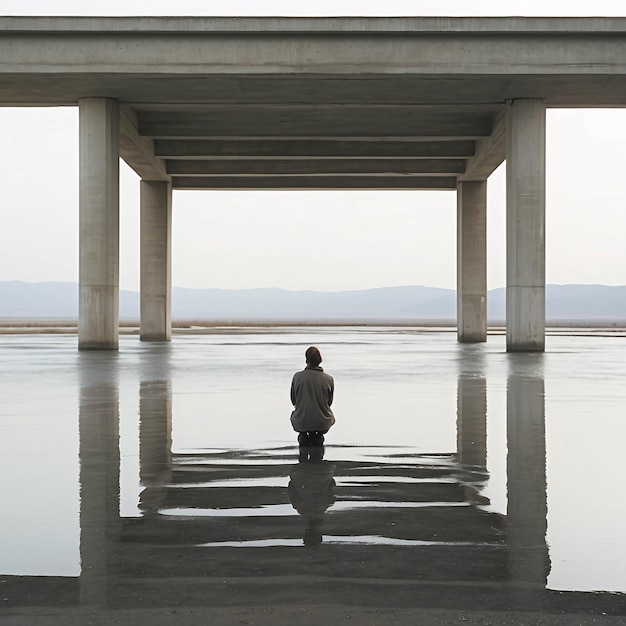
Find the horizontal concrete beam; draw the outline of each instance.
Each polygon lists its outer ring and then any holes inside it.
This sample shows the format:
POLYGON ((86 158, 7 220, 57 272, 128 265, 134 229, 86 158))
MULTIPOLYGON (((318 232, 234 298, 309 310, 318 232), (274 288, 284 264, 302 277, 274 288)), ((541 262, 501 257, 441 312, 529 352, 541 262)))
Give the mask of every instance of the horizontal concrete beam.
POLYGON ((626 64, 625 45, 626 31, 624 19, 616 18, 567 20, 543 18, 526 21, 520 18, 321 18, 193 18, 3 18, 0 22, 0 72, 44 72, 152 74, 228 74, 313 73, 320 74, 371 73, 418 73, 436 75, 526 75, 551 73, 596 74, 623 74, 626 64))
POLYGON ((161 181, 168 182, 170 178, 166 171, 165 161, 154 155, 154 143, 151 139, 140 136, 137 130, 137 119, 135 113, 127 107, 120 107, 120 126, 119 149, 120 156, 144 181, 161 181))
POLYGON ((423 175, 440 175, 461 174, 465 171, 465 160, 421 159, 404 159, 400 160, 388 159, 379 160, 369 159, 354 160, 350 159, 269 160, 263 160, 175 160, 167 163, 167 174, 179 176, 261 175, 276 175, 360 174, 392 175, 396 174, 423 175))
POLYGON ((393 137, 435 139, 441 138, 458 139, 475 139, 489 136, 492 130, 494 116, 490 113, 475 112, 459 114, 444 107, 434 108, 428 111, 406 107, 400 111, 396 110, 393 115, 378 111, 359 108, 346 107, 339 110, 321 111, 312 108, 304 114, 300 111, 259 109, 245 114, 235 111, 224 110, 219 113, 187 113, 183 116, 159 112, 139 112, 139 131, 141 135, 153 138, 208 138, 212 137, 231 138, 313 138, 328 139, 334 137, 372 139, 379 137, 389 138, 393 137))
POLYGON ((478 141, 475 156, 468 160, 466 170, 459 178, 460 181, 485 181, 505 159, 506 153, 506 116, 504 111, 498 117, 494 125, 494 129, 490 136, 478 141))
POLYGON ((403 34, 410 33, 422 34, 429 33, 451 34, 546 33, 600 35, 626 33, 626 18, 622 17, 452 17, 438 16, 424 17, 209 17, 93 17, 0 17, 0 31, 5 30, 33 33, 52 31, 60 33, 91 33, 95 31, 110 33, 130 33, 134 35, 138 32, 157 33, 252 33, 292 33, 315 32, 348 34, 389 33, 403 34))
POLYGON ((545 99, 548 107, 577 106, 623 106, 626 102, 626 74, 518 75, 470 75, 389 74, 343 74, 339 77, 325 74, 242 75, 238 74, 124 74, 95 72, 77 73, 70 69, 62 73, 49 68, 38 73, 3 73, 3 60, 0 56, 0 103, 8 105, 73 106, 83 97, 106 97, 113 93, 118 100, 132 106, 144 106, 146 102, 228 103, 232 102, 297 104, 340 103, 349 104, 402 102, 409 103, 449 104, 461 102, 477 104, 501 103, 524 94, 534 94, 545 99))
POLYGON ((163 159, 201 159, 254 158, 263 159, 268 157, 297 159, 322 158, 380 159, 384 158, 401 159, 427 158, 432 159, 467 158, 475 155, 475 141, 404 141, 385 140, 381 138, 375 141, 321 140, 154 140, 155 154, 163 159))
POLYGON ((249 177, 241 176, 211 177, 194 177, 176 176, 172 178, 172 185, 174 189, 202 189, 225 190, 229 189, 256 190, 296 190, 300 189, 341 190, 356 190, 360 189, 383 190, 401 189, 410 190, 456 190, 456 177, 439 176, 435 177, 417 176, 379 176, 365 175, 361 176, 264 176, 249 177))
MULTIPOLYGON (((139 102, 133 104, 133 109, 141 116, 150 113, 159 113, 170 116, 189 115, 197 114, 201 115, 220 116, 225 113, 254 114, 258 111, 279 116, 286 114, 302 117, 311 113, 320 114, 325 111, 328 116, 347 114, 352 115, 366 110, 371 113, 375 111, 382 115, 425 115, 440 114, 450 116, 460 116, 478 113, 486 113, 499 114, 502 104, 495 102, 467 103, 463 102, 431 103, 401 101, 393 102, 375 99, 356 102, 343 102, 339 97, 329 102, 304 102, 297 95, 294 102, 277 101, 207 102, 174 102, 139 102)), ((308 81, 316 81, 317 77, 311 76, 308 81)), ((361 78, 361 82, 369 82, 368 78, 361 78)))

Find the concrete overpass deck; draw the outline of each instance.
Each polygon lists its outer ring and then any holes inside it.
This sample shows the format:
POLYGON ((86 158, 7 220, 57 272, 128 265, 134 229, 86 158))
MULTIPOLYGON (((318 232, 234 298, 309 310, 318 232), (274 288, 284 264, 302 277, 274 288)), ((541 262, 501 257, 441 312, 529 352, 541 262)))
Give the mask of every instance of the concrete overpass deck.
POLYGON ((502 119, 507 101, 522 97, 542 98, 548 106, 624 106, 626 102, 626 18, 144 18, 13 18, 0 18, 0 102, 5 105, 76 105, 83 97, 115 98, 123 108, 121 155, 145 180, 171 180, 174 189, 252 188, 256 189, 349 188, 456 189, 457 180, 482 179, 506 158, 502 119), (487 150, 489 164, 479 157, 487 150))
POLYGON ((511 227, 507 237, 509 307, 507 343, 510 350, 542 350, 544 346, 545 233, 545 107, 626 106, 626 18, 282 18, 138 17, 134 18, 0 17, 0 105, 81 107, 81 228, 84 259, 111 255, 100 275, 83 260, 80 347, 117 347, 116 281, 117 251, 117 159, 120 155, 141 177, 146 269, 142 284, 142 339, 169 339, 169 220, 172 189, 457 189, 459 200, 459 340, 484 342, 486 334, 486 300, 484 211, 486 179, 505 158, 509 163, 507 214, 511 227), (87 232, 100 233, 88 244, 87 232))

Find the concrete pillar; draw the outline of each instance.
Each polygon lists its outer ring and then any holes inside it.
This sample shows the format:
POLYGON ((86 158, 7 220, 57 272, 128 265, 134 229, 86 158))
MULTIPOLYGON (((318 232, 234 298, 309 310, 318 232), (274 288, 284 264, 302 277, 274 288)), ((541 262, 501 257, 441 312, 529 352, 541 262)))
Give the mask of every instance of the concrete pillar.
POLYGON ((79 172, 79 220, 80 226, 79 241, 79 308, 78 341, 79 349, 117 349, 119 326, 119 107, 116 101, 104 98, 86 98, 79 101, 79 143, 80 147, 79 172))
POLYGON ((170 183, 161 181, 141 181, 141 311, 140 340, 145 341, 169 341, 171 337, 171 204, 172 192, 170 183))
POLYGON ((507 104, 507 149, 506 153, 507 171, 507 291, 506 295, 507 351, 543 351, 545 347, 545 103, 539 99, 522 99, 511 101, 507 104))
POLYGON ((457 184, 457 337, 460 342, 485 342, 487 334, 487 282, 486 259, 486 181, 462 181, 457 184))
MULTIPOLYGON (((540 372, 541 364, 536 362, 535 372, 513 372, 508 376, 507 387, 507 538, 509 556, 509 568, 512 579, 523 586, 545 588, 550 567, 548 548, 546 542, 547 520, 546 468, 545 417, 544 382, 540 372)), ((524 367, 529 368, 532 364, 525 362, 524 367)))

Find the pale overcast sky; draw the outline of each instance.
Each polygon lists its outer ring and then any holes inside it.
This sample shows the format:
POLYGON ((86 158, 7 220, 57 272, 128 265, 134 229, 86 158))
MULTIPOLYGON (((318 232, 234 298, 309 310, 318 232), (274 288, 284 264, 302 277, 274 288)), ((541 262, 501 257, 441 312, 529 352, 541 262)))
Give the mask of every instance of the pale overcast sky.
MULTIPOLYGON (((233 288, 256 287, 332 290, 415 284, 455 288, 455 229, 456 205, 455 192, 186 192, 174 192, 173 237, 173 281, 176 286, 233 288), (317 217, 313 227, 307 218, 313 211, 317 217)), ((549 110, 547 118, 547 282, 552 283, 587 283, 626 284, 626 189, 623 182, 626 166, 626 109, 597 110, 549 110)), ((78 281, 78 114, 76 109, 0 109, 0 168, 3 180, 0 190, 0 280, 51 281, 78 281)), ((417 0, 299 1, 258 0, 141 2, 108 0, 106 4, 59 0, 0 0, 0 15, 103 15, 193 15, 591 15, 626 16, 626 1, 447 1, 417 0)), ((121 166, 121 236, 120 287, 137 291, 139 284, 139 179, 123 162, 121 166)), ((490 289, 505 285, 504 213, 505 197, 503 165, 488 180, 488 283, 490 289)))

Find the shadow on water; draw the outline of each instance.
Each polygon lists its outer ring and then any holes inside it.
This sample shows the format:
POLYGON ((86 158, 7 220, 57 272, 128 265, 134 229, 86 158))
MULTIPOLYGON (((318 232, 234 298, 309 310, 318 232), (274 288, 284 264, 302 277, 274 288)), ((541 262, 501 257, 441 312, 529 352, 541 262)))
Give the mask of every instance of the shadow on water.
POLYGON ((106 608, 264 605, 270 601, 291 606, 322 598, 326 604, 373 606, 564 611, 626 615, 623 595, 551 591, 545 586, 550 569, 547 526, 545 408, 543 355, 512 355, 507 359, 506 392, 507 434, 507 514, 494 512, 484 490, 490 479, 487 469, 487 379, 482 355, 477 350, 459 365, 457 387, 457 449, 453 452, 418 453, 410 448, 332 446, 316 448, 270 447, 260 450, 201 450, 175 453, 172 444, 172 383, 167 362, 170 353, 157 353, 139 363, 139 472, 138 515, 131 517, 120 516, 120 421, 119 378, 124 375, 119 358, 88 354, 80 371, 79 421, 80 495, 80 577, 4 577, 5 606, 84 606, 106 608))

